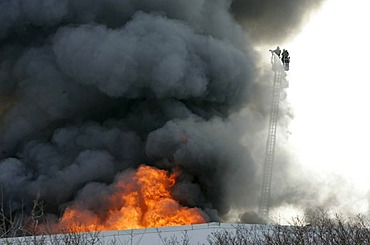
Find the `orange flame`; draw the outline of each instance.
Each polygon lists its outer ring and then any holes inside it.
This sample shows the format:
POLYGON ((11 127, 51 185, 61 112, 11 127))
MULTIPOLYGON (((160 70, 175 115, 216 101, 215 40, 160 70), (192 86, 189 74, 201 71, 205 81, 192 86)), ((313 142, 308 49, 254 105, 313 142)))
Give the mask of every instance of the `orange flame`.
POLYGON ((183 207, 172 197, 170 190, 175 183, 177 174, 168 175, 166 171, 147 166, 142 165, 130 179, 130 181, 121 176, 120 180, 115 185, 115 192, 106 201, 110 208, 104 215, 94 213, 76 205, 67 208, 64 213, 60 221, 60 226, 67 230, 77 232, 94 231, 127 229, 153 227, 183 225, 205 223, 205 219, 199 209, 183 207))

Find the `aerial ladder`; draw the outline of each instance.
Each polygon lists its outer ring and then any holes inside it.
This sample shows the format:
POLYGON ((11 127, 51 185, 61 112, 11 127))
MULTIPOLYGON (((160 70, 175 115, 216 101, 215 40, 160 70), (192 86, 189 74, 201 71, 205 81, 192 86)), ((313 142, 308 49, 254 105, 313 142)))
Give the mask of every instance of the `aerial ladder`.
POLYGON ((269 126, 267 138, 265 155, 263 173, 261 193, 258 214, 267 220, 269 220, 269 211, 271 192, 271 187, 273 168, 274 157, 275 153, 276 137, 277 124, 278 120, 279 112, 280 94, 284 86, 286 74, 284 70, 288 70, 285 65, 283 65, 279 58, 276 54, 272 52, 271 62, 272 66, 272 71, 274 72, 271 109, 270 110, 269 126))

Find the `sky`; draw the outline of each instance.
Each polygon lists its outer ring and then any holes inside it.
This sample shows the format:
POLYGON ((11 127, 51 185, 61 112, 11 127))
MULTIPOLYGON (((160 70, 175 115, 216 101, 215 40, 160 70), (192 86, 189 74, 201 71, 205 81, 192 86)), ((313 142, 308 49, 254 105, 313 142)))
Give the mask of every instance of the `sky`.
POLYGON ((370 23, 370 2, 366 0, 327 0, 319 11, 313 14, 300 33, 291 40, 281 46, 289 50, 291 58, 290 69, 288 77, 289 85, 287 92, 287 98, 293 113, 293 118, 290 123, 288 141, 293 159, 308 172, 315 173, 315 180, 320 187, 334 190, 339 195, 338 209, 351 209, 363 213, 369 212, 370 176, 370 158, 368 146, 370 117, 368 107, 370 100, 369 94, 370 80, 368 72, 369 56, 367 52, 370 41, 368 23, 370 23))

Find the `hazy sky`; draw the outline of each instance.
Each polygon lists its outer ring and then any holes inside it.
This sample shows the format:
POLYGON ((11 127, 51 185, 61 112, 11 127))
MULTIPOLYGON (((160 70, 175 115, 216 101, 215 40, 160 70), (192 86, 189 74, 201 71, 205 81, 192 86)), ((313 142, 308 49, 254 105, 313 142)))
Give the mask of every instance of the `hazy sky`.
POLYGON ((313 171, 316 175, 317 182, 323 193, 334 191, 339 199, 337 203, 338 209, 351 209, 356 212, 369 212, 370 168, 370 158, 368 146, 370 117, 369 112, 370 98, 369 94, 370 80, 367 71, 369 62, 368 47, 370 43, 370 38, 368 25, 370 18, 368 11, 370 7, 370 2, 365 0, 348 1, 344 0, 328 0, 319 12, 313 15, 300 34, 283 46, 290 50, 291 62, 288 78, 291 86, 287 89, 288 99, 294 115, 289 127, 290 131, 289 142, 291 146, 293 158, 308 172, 313 171))

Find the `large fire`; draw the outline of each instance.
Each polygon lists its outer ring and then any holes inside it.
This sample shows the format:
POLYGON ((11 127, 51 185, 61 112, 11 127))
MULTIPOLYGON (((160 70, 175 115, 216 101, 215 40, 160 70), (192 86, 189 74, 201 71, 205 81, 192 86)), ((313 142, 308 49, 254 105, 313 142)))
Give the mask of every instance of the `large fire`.
POLYGON ((75 205, 66 209, 60 221, 59 225, 62 229, 77 232, 91 231, 114 230, 152 227, 184 225, 200 223, 204 223, 205 219, 200 210, 196 208, 189 208, 181 206, 171 195, 171 187, 175 184, 177 173, 168 175, 166 171, 143 165, 134 174, 127 179, 127 176, 123 177, 115 184, 114 193, 108 197, 106 201, 110 209, 103 215, 87 210, 82 207, 75 205))

